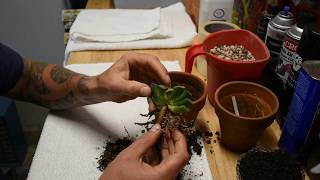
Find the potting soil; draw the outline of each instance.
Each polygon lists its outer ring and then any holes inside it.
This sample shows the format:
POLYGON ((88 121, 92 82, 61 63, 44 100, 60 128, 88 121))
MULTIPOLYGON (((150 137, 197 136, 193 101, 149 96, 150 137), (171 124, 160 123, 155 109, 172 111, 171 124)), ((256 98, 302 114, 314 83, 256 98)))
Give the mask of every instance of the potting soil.
POLYGON ((279 150, 269 151, 263 151, 256 149, 251 150, 244 154, 238 162, 237 167, 237 172, 240 180, 299 180, 304 180, 304 175, 302 167, 298 164, 296 160, 292 159, 289 155, 279 150))

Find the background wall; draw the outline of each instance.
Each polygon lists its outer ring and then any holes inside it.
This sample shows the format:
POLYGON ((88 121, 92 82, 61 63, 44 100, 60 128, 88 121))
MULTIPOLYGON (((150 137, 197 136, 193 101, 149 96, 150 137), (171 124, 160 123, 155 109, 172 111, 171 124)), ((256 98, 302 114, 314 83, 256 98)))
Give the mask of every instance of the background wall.
MULTIPOLYGON (((0 2, 0 41, 19 52, 22 56, 36 60, 44 61, 50 63, 62 64, 63 60, 64 52, 63 35, 64 31, 63 24, 61 20, 61 11, 65 6, 65 0, 2 0, 0 2)), ((37 144, 38 138, 48 111, 47 109, 27 103, 17 102, 17 107, 29 144, 37 144)))
POLYGON ((61 11, 65 5, 64 0, 0 0, 0 21, 1 25, 0 32, 0 41, 19 52, 22 56, 51 63, 61 64, 63 59, 64 50, 63 39, 63 35, 64 31, 61 19, 61 11))

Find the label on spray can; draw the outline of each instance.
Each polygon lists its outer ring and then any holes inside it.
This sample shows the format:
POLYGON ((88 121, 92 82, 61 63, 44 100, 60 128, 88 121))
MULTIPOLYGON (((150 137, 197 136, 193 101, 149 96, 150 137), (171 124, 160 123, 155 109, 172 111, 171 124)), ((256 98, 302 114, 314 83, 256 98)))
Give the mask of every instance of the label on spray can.
MULTIPOLYGON (((296 53, 303 29, 299 28, 296 26, 294 26, 287 32, 283 42, 282 46, 278 63, 275 69, 275 71, 279 77, 280 77, 284 84, 286 84, 288 80, 289 79, 291 80, 290 81, 298 79, 297 78, 298 74, 298 70, 300 69, 302 61, 302 58, 296 53)), ((293 84, 288 85, 292 88, 294 87, 293 84)), ((292 83, 294 82, 290 82, 288 83, 292 83)))
POLYGON ((310 143, 310 139, 317 135, 314 130, 319 124, 320 92, 320 62, 314 61, 305 61, 302 66, 304 67, 300 70, 295 90, 290 106, 288 115, 283 128, 279 143, 281 149, 282 149, 289 153, 291 156, 303 161, 306 156, 303 152, 309 152, 304 148, 308 147, 308 143, 310 143))
POLYGON ((265 41, 268 48, 270 52, 275 54, 279 55, 281 48, 284 36, 286 31, 284 30, 278 29, 274 27, 269 23, 266 37, 265 41))

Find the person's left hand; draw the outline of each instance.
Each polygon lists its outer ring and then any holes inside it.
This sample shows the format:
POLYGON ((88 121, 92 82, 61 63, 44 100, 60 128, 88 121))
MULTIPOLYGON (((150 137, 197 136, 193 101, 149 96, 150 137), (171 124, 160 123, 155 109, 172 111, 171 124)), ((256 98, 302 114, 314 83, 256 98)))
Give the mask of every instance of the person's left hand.
POLYGON ((151 95, 151 89, 149 85, 153 82, 162 84, 166 85, 170 85, 171 81, 167 71, 163 65, 162 65, 157 57, 150 55, 138 53, 129 53, 124 55, 117 61, 107 70, 101 74, 97 76, 97 83, 98 87, 94 95, 99 98, 99 97, 104 99, 101 101, 107 101, 122 102, 133 99, 137 97, 147 97, 151 95))
POLYGON ((187 148, 187 144, 186 140, 184 136, 181 132, 177 130, 167 133, 166 140, 161 147, 161 162, 157 164, 150 164, 143 161, 144 157, 148 152, 155 144, 159 138, 161 133, 161 129, 159 124, 157 124, 148 132, 136 140, 134 143, 124 150, 109 164, 100 177, 100 180, 174 180, 178 174, 186 164, 189 160, 189 156, 187 148))

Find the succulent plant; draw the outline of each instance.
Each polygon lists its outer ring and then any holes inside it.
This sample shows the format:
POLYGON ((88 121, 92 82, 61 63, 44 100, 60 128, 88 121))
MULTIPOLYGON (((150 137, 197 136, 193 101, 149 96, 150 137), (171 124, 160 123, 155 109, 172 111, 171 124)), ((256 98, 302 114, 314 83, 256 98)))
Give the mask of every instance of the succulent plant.
POLYGON ((152 93, 152 100, 157 107, 160 111, 163 107, 167 107, 171 112, 175 114, 182 113, 189 111, 192 104, 192 100, 190 99, 192 95, 191 94, 184 86, 180 86, 168 87, 165 86, 152 83, 151 85, 152 93))
POLYGON ((141 125, 146 127, 146 129, 150 129, 149 124, 160 124, 162 129, 169 130, 175 129, 179 129, 183 134, 187 135, 194 132, 194 121, 186 120, 184 113, 189 111, 192 105, 192 99, 191 101, 192 94, 183 86, 178 86, 168 87, 152 83, 151 88, 152 93, 151 98, 157 109, 147 114, 143 114, 141 115, 147 117, 151 118, 154 114, 156 118, 148 122, 140 123, 134 123, 137 125, 141 125))

